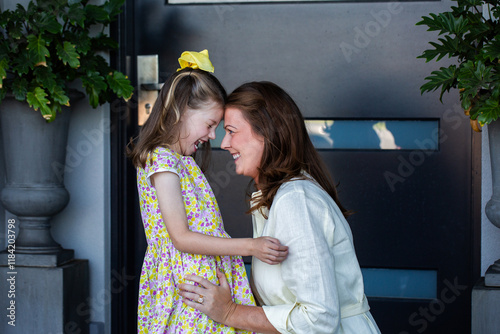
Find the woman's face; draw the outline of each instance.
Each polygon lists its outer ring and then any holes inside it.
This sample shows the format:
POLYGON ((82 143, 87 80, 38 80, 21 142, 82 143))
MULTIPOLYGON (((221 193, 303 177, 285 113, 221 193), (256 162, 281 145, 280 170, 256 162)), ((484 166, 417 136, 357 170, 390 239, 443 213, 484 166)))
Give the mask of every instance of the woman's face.
POLYGON ((238 174, 252 177, 258 185, 258 168, 260 166, 264 148, 264 138, 253 132, 251 126, 246 120, 240 110, 235 108, 227 108, 224 115, 224 128, 226 133, 221 144, 222 148, 229 151, 235 160, 236 170, 238 174))

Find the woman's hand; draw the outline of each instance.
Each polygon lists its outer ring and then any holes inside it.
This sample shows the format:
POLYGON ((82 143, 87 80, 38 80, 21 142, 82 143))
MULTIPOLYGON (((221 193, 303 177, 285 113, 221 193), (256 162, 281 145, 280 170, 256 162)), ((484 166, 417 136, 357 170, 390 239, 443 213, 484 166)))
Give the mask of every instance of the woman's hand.
POLYGON ((213 320, 220 323, 225 324, 234 312, 237 306, 232 300, 230 289, 224 274, 217 267, 217 274, 220 284, 220 286, 215 285, 209 281, 201 277, 193 275, 186 275, 184 279, 198 283, 198 286, 186 283, 179 285, 180 290, 180 294, 183 298, 183 302, 187 305, 204 313, 213 320))
POLYGON ((192 284, 186 283, 179 285, 181 295, 185 304, 204 313, 213 320, 228 326, 255 332, 264 333, 279 333, 266 317, 265 313, 261 307, 252 306, 237 304, 232 301, 230 289, 224 274, 217 267, 217 275, 221 286, 215 285, 203 278, 198 276, 190 275, 185 276, 186 280, 198 283, 198 287, 192 284))
POLYGON ((251 254, 256 257, 263 262, 271 265, 275 265, 280 263, 286 259, 288 254, 288 247, 281 244, 278 239, 264 236, 265 237, 259 237, 252 240, 253 247, 252 248, 251 254))

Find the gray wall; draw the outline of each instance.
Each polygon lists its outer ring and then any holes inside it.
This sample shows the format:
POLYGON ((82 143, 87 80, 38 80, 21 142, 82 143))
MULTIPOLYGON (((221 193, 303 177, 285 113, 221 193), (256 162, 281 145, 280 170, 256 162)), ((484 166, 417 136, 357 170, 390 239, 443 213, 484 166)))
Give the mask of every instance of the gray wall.
POLYGON ((110 243, 109 239, 110 213, 110 179, 109 174, 110 168, 109 155, 109 105, 96 109, 92 109, 85 100, 76 104, 72 113, 68 141, 65 177, 65 185, 70 194, 70 200, 68 206, 52 220, 52 233, 55 239, 61 244, 63 248, 74 249, 76 258, 89 259, 90 285, 90 297, 88 303, 92 322, 98 322, 109 323, 111 295, 108 286, 110 274, 110 243))

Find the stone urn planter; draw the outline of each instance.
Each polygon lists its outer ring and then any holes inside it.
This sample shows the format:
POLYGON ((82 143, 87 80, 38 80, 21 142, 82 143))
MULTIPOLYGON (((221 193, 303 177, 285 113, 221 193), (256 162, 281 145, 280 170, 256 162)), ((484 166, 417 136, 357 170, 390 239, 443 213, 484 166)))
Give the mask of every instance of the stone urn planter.
MULTIPOLYGON (((5 209, 16 215, 19 221, 19 229, 15 247, 16 252, 19 256, 18 266, 22 264, 23 254, 38 255, 53 255, 48 263, 38 264, 52 266, 68 260, 73 257, 72 251, 65 251, 53 238, 50 231, 50 219, 65 208, 69 201, 69 194, 64 185, 64 170, 70 114, 69 108, 60 113, 54 121, 49 123, 25 102, 20 102, 11 97, 7 97, 0 104, 0 118, 6 176, 6 182, 1 194, 1 200, 5 209)), ((33 259, 33 256, 29 256, 25 259, 33 259)))
MULTIPOLYGON (((488 125, 488 135, 490 152, 492 183, 492 197, 487 203, 485 209, 486 215, 492 224, 499 228, 500 228, 500 120, 492 122, 488 125)), ((488 286, 500 287, 500 258, 488 269, 485 275, 485 285, 488 286)))
POLYGON ((490 150, 490 156, 492 172, 492 180, 493 190, 491 199, 488 202, 485 209, 486 214, 488 218, 496 227, 500 228, 500 121, 495 121, 488 125, 488 134, 490 150))

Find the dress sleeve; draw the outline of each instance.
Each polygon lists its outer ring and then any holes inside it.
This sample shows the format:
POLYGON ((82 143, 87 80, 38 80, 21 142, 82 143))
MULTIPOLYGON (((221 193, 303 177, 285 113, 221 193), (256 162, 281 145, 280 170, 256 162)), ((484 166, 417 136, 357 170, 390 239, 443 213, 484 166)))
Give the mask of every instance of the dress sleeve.
POLYGON ((148 158, 145 170, 147 184, 151 187, 150 179, 153 174, 161 172, 171 172, 181 177, 181 174, 179 166, 181 165, 180 159, 177 155, 170 150, 166 149, 155 149, 151 154, 151 159, 148 158))
POLYGON ((335 275, 335 263, 333 253, 333 241, 335 226, 332 213, 325 201, 320 196, 306 197, 304 191, 292 191, 283 195, 274 204, 272 219, 276 219, 276 228, 275 235, 281 242, 289 247, 289 254, 287 260, 282 263, 282 278, 286 286, 296 298, 295 303, 288 305, 264 306, 264 310, 268 319, 280 333, 312 333, 316 334, 327 333, 338 333, 340 326, 340 307, 335 275))

